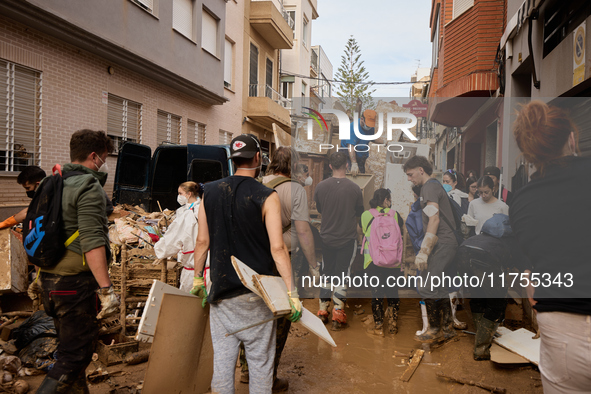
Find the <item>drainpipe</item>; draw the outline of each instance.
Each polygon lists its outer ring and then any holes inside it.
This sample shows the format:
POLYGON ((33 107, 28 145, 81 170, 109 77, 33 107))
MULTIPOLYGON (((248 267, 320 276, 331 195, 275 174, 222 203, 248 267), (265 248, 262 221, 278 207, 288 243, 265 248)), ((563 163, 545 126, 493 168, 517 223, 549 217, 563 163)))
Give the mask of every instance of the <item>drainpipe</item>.
POLYGON ((537 80, 535 63, 532 42, 532 21, 538 19, 539 13, 538 9, 534 9, 528 19, 529 23, 528 32, 528 46, 530 54, 532 61, 532 72, 533 84, 536 89, 540 90, 540 82, 541 81, 537 80))

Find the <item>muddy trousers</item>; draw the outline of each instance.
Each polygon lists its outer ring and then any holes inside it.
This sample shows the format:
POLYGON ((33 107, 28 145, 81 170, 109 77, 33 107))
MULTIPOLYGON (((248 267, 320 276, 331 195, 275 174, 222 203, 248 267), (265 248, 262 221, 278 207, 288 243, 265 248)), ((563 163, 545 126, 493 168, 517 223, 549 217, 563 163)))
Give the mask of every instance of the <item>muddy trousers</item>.
POLYGON ((68 384, 74 383, 85 370, 92 358, 94 346, 98 338, 99 324, 96 318, 99 302, 96 292, 98 285, 92 274, 88 272, 70 276, 64 276, 45 273, 41 274, 40 279, 43 292, 43 303, 46 313, 54 319, 59 342, 56 355, 57 360, 52 369, 48 372, 47 376, 68 384))
POLYGON ((470 300, 470 308, 472 313, 482 313, 483 317, 491 321, 500 323, 504 320, 507 303, 507 298, 474 298, 470 300))
POLYGON ((272 313, 266 305, 262 298, 252 293, 223 300, 211 305, 210 314, 210 324, 214 353, 214 371, 211 386, 212 392, 222 394, 234 393, 235 387, 235 367, 240 349, 240 344, 244 343, 245 353, 249 368, 249 392, 254 394, 265 393, 271 393, 273 381, 273 371, 276 337, 276 321, 271 321, 226 337, 226 333, 232 332, 247 326, 273 317, 272 313))
POLYGON ((431 287, 432 283, 430 277, 436 276, 441 278, 443 274, 453 277, 455 275, 450 270, 456 254, 457 246, 454 244, 446 244, 438 242, 428 258, 428 269, 421 272, 422 281, 417 282, 417 291, 423 298, 440 299, 444 298, 449 300, 449 294, 448 290, 445 286, 431 287))
POLYGON ((357 240, 350 240, 345 244, 338 247, 334 247, 325 245, 322 246, 323 257, 320 272, 322 279, 322 284, 324 285, 325 277, 327 286, 324 286, 320 289, 320 300, 324 302, 330 301, 331 295, 336 309, 344 309, 346 301, 347 283, 343 278, 350 275, 350 270, 357 251, 357 240), (335 276, 335 281, 334 294, 332 294, 331 287, 331 278, 335 276), (336 287, 336 277, 340 281, 336 287))
MULTIPOLYGON (((277 378, 277 374, 278 368, 281 358, 282 353, 285 347, 291 325, 291 321, 286 318, 282 318, 277 320, 276 329, 276 345, 274 362, 273 377, 273 382, 277 378)), ((240 360, 241 370, 244 372, 248 371, 248 364, 245 357, 244 348, 242 344, 240 352, 240 360)))

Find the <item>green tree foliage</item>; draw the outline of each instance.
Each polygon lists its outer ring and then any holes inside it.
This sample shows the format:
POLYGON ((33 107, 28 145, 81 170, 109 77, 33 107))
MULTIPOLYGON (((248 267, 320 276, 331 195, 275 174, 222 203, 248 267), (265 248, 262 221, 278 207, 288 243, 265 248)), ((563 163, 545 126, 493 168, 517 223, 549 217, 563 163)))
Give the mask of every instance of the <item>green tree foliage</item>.
POLYGON ((369 79, 369 73, 365 70, 364 62, 361 58, 361 51, 356 40, 351 36, 348 40, 344 50, 344 55, 341 56, 341 63, 337 71, 335 78, 336 80, 345 81, 339 84, 337 94, 344 107, 352 112, 352 113, 359 109, 357 103, 359 98, 363 104, 363 109, 374 108, 373 100, 371 95, 376 91, 372 88, 373 84, 369 79))

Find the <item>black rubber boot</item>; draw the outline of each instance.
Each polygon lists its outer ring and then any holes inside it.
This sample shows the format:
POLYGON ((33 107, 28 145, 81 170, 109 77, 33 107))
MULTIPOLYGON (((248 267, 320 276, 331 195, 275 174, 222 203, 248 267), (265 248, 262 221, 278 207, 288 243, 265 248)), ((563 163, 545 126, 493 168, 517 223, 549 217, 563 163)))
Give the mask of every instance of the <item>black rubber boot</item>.
POLYGON ((67 394, 90 394, 90 393, 86 378, 85 371, 82 371, 75 382, 71 385, 70 390, 67 394))
POLYGON ((70 392, 71 384, 68 384, 47 376, 46 376, 37 390, 35 394, 66 394, 70 392))
POLYGON ((436 300, 430 299, 426 299, 425 302, 429 324, 429 329, 424 333, 419 335, 415 335, 414 340, 425 343, 435 343, 440 342, 444 339, 443 334, 441 330, 441 315, 440 311, 437 307, 436 300))
POLYGON ((400 303, 398 302, 390 304, 387 306, 385 314, 385 318, 388 323, 388 334, 397 334, 398 330, 397 323, 399 307, 400 303))
POLYGON ((453 318, 451 306, 449 299, 445 298, 438 301, 438 305, 441 312, 442 326, 442 330, 445 340, 451 339, 457 335, 455 330, 453 326, 453 318))
POLYGON ((383 304, 383 300, 381 299, 372 299, 371 305, 373 316, 374 321, 376 324, 381 323, 379 324, 383 323, 384 317, 383 304))
POLYGON ((482 316, 478 324, 475 337, 474 360, 480 361, 481 360, 490 360, 490 349, 494 335, 498 327, 499 327, 499 323, 490 320, 482 316))

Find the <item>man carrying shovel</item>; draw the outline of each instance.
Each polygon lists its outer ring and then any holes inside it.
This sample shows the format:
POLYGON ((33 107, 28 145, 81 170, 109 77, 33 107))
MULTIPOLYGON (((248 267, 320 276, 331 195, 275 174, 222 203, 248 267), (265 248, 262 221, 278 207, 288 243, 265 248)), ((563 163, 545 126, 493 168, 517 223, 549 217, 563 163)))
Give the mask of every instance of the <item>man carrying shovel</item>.
POLYGON ((273 275, 273 264, 287 285, 292 313, 287 317, 294 322, 300 318, 302 307, 291 274, 291 265, 282 235, 280 203, 277 193, 256 181, 262 167, 262 158, 259 140, 254 135, 246 134, 233 138, 230 149, 231 157, 237 169, 235 175, 206 184, 198 215, 199 229, 195 249, 195 271, 197 275, 192 293, 211 302, 210 323, 214 353, 214 370, 211 387, 213 393, 234 393, 235 369, 240 343, 244 344, 250 377, 249 392, 268 393, 272 391, 275 348, 275 320, 261 324, 226 337, 227 334, 256 323, 272 318, 273 314, 262 299, 243 286, 231 262, 231 256, 235 256, 261 275, 273 275), (212 285, 208 296, 205 290, 202 274, 207 254, 210 249, 210 269, 212 285))

